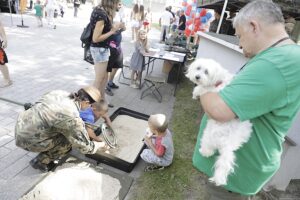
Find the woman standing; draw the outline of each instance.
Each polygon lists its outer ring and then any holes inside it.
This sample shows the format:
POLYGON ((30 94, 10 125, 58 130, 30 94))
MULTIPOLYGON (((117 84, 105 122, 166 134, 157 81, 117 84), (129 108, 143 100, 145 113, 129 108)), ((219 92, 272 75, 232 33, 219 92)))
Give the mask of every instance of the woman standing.
POLYGON ((10 78, 8 67, 7 68, 6 64, 8 61, 6 54, 4 50, 7 46, 7 39, 4 28, 2 25, 1 21, 0 24, 0 43, 1 41, 0 50, 0 70, 3 75, 4 79, 4 84, 0 86, 1 87, 6 87, 12 84, 12 82, 10 78))
POLYGON ((94 67, 95 71, 95 75, 94 86, 99 89, 99 90, 103 99, 105 96, 105 88, 107 81, 108 76, 107 73, 107 66, 110 54, 109 45, 109 38, 114 34, 122 27, 121 23, 116 23, 112 24, 112 20, 115 14, 118 9, 118 5, 120 2, 120 0, 102 0, 100 4, 96 6, 91 15, 90 22, 94 31, 93 32, 92 41, 90 49, 95 65, 94 67))

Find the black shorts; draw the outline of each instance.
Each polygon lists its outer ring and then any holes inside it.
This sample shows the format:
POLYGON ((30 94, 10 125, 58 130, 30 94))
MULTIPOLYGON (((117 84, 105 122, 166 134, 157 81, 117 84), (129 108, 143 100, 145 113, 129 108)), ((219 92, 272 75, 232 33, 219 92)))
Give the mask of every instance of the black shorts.
POLYGON ((112 70, 112 68, 122 68, 123 66, 123 55, 122 50, 118 51, 118 50, 114 48, 110 48, 110 55, 107 67, 107 72, 111 72, 112 70))
POLYGON ((7 55, 6 54, 3 48, 0 47, 0 65, 5 65, 3 64, 8 63, 7 55))

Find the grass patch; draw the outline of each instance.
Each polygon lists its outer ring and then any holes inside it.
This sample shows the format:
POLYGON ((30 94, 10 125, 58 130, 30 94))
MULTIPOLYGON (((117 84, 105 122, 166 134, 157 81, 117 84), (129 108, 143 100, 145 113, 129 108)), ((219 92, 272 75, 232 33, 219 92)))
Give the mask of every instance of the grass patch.
POLYGON ((174 134, 173 136, 175 152, 173 164, 169 167, 161 171, 151 172, 145 173, 137 180, 135 190, 132 199, 144 200, 165 199, 179 200, 186 199, 207 199, 206 192, 204 192, 202 186, 204 183, 203 175, 192 166, 192 157, 198 133, 200 120, 203 114, 200 107, 200 103, 192 99, 192 92, 193 84, 185 78, 182 78, 182 81, 179 86, 176 97, 173 114, 171 121, 170 127, 174 134))

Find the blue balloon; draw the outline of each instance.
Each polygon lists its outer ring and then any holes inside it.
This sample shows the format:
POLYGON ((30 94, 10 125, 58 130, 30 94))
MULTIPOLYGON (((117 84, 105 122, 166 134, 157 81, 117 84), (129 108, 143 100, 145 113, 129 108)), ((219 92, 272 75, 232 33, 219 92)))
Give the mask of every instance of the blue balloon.
POLYGON ((187 7, 183 7, 182 10, 185 11, 187 10, 187 7))
POLYGON ((206 23, 208 20, 209 19, 205 16, 203 17, 201 17, 201 21, 202 23, 206 23))
POLYGON ((207 12, 205 16, 206 17, 208 18, 206 19, 210 19, 212 16, 213 15, 209 12, 207 12))
POLYGON ((197 8, 196 12, 199 13, 201 12, 201 8, 197 8))

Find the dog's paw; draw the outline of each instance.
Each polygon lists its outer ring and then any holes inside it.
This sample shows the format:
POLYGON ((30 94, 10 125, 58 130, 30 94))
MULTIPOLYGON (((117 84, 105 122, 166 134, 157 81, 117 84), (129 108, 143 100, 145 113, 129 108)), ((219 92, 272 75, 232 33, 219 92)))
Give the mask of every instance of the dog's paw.
POLYGON ((198 100, 200 97, 201 96, 193 94, 192 99, 198 100))
POLYGON ((209 177, 209 181, 215 183, 216 186, 220 186, 228 184, 227 183, 227 181, 225 177, 223 176, 215 176, 217 175, 214 176, 210 178, 209 177))
POLYGON ((210 149, 206 148, 200 147, 199 151, 201 155, 205 157, 209 157, 213 155, 214 153, 214 151, 210 149))

